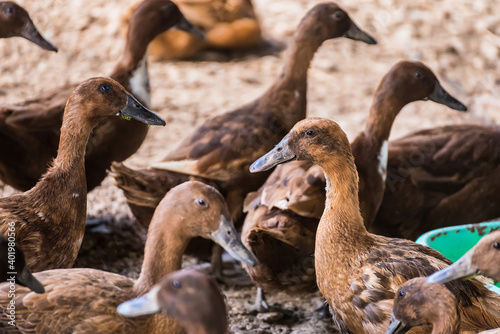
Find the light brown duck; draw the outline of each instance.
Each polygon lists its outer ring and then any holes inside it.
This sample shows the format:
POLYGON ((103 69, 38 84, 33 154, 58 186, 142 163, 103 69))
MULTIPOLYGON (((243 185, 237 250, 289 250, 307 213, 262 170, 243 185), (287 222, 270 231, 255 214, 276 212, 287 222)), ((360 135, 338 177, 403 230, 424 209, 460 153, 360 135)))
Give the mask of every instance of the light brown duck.
POLYGON ((174 272, 168 275, 164 278, 144 296, 128 301, 119 305, 117 312, 128 317, 134 317, 147 314, 152 314, 161 312, 166 315, 178 319, 185 330, 187 334, 223 334, 228 333, 228 323, 226 307, 223 295, 214 280, 205 274, 194 270, 186 269, 174 272))
MULTIPOLYGON (((396 290, 405 282, 413 277, 428 276, 452 263, 438 252, 428 247, 403 239, 389 238, 369 233, 365 228, 360 211, 358 192, 359 178, 349 142, 346 135, 334 121, 318 118, 310 118, 297 123, 294 127, 273 150, 252 164, 251 171, 255 172, 269 169, 281 163, 296 159, 310 161, 317 164, 324 170, 326 179, 326 196, 325 209, 317 229, 314 255, 315 259, 316 279, 319 288, 333 311, 333 317, 342 333, 384 333, 389 326, 390 314, 396 290)), ((476 331, 496 328, 500 326, 500 296, 486 288, 481 281, 476 279, 469 281, 455 281, 447 284, 459 302, 464 326, 463 330, 476 331)), ((425 333, 430 331, 411 330, 411 333, 425 333)))

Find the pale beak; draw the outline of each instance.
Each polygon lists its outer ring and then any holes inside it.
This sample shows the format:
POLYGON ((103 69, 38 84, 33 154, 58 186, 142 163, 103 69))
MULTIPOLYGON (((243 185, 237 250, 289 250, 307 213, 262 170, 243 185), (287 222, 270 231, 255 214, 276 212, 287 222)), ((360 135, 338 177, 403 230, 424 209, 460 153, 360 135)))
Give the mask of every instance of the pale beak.
POLYGON ((254 173, 259 172, 266 171, 279 164, 290 161, 295 159, 296 157, 290 150, 288 143, 290 137, 286 137, 275 146, 272 150, 254 162, 250 167, 250 172, 254 173))

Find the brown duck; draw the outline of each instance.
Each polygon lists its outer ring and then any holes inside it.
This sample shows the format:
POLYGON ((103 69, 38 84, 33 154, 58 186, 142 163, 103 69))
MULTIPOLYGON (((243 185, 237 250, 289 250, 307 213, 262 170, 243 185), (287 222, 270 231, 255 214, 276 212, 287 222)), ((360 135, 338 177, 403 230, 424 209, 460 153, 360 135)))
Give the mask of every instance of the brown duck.
MULTIPOLYGON (((200 50, 204 48, 219 49, 234 49, 254 47, 261 41, 261 29, 250 0, 176 0, 176 4, 189 21, 205 32, 205 40, 179 30, 169 30, 160 34, 150 43, 149 54, 154 57, 168 59, 179 59, 193 56, 200 50)), ((129 7, 122 17, 123 26, 127 28, 131 14, 141 2, 136 2, 129 7)))
POLYGON ((389 236, 397 236, 414 240, 427 231, 447 226, 469 224, 494 219, 500 216, 500 207, 497 203, 500 196, 500 125, 474 125, 464 124, 439 127, 415 132, 397 140, 390 142, 389 149, 387 175, 387 184, 381 205, 373 225, 373 232, 389 236))
MULTIPOLYGON (((6 237, 0 234, 0 282, 9 282, 9 284, 18 284, 24 286, 37 293, 44 293, 44 286, 32 275, 30 268, 26 265, 26 261, 22 250, 16 245, 14 236, 13 238, 14 232, 10 237, 9 235, 10 240, 6 237)), ((7 235, 15 231, 14 227, 7 235)))
MULTIPOLYGON (((0 180, 20 190, 30 189, 39 179, 57 153, 61 123, 66 102, 76 85, 70 85, 51 92, 42 97, 30 100, 15 106, 0 108, 0 138, 3 144, 0 148, 0 180)), ((174 3, 167 0, 149 0, 143 2, 133 14, 125 47, 121 58, 110 76, 121 84, 146 106, 150 107, 150 92, 146 58, 147 45, 157 34, 174 26, 191 31, 195 31, 194 27, 187 22, 174 3)), ((112 161, 123 161, 137 151, 148 133, 148 126, 135 121, 127 122, 119 118, 105 120, 92 132, 87 146, 85 162, 88 192, 98 185, 104 178, 112 161)))
MULTIPOLYGON (((317 225, 324 210, 325 196, 325 178, 322 169, 308 161, 297 161, 284 165, 278 166, 265 183, 258 191, 248 195, 244 210, 248 212, 242 230, 242 239, 246 246, 254 252, 259 260, 258 266, 247 269, 248 273, 257 284, 265 290, 284 289, 290 292, 301 292, 314 290, 316 286, 314 268, 314 243, 317 225)), ((376 91, 370 111, 366 127, 352 142, 351 146, 360 180, 359 189, 359 197, 361 212, 366 228, 371 231, 371 223, 374 219, 384 193, 386 178, 388 140, 394 120, 405 105, 414 101, 431 100, 457 110, 463 111, 467 108, 448 94, 442 87, 433 72, 421 62, 401 61, 394 65, 381 81, 376 91)), ((263 302, 257 299, 257 308, 263 302)))
MULTIPOLYGON (((461 330, 461 328, 471 327, 471 324, 461 324, 460 307, 455 296, 444 285, 438 284, 429 284, 424 277, 412 279, 404 283, 398 290, 395 297, 391 317, 390 326, 385 334, 400 334, 405 333, 410 329, 416 327, 427 328, 431 326, 433 331, 427 330, 433 334, 448 334, 471 333, 478 333, 469 331, 461 330)), ((481 332, 481 334, 492 334, 500 332, 500 328, 481 332)))
POLYGON ((311 61, 316 51, 325 40, 340 37, 346 37, 372 44, 376 42, 352 22, 347 13, 331 1, 316 6, 307 13, 300 23, 289 48, 284 68, 279 78, 260 98, 233 111, 209 119, 184 140, 160 162, 147 169, 135 170, 115 162, 111 169, 119 187, 123 189, 135 217, 144 225, 148 225, 154 209, 165 193, 172 187, 194 176, 217 186, 225 198, 234 219, 240 218, 244 198, 249 191, 255 190, 264 182, 266 175, 251 175, 248 171, 251 162, 267 151, 299 120, 304 118, 306 113, 307 72, 311 61))
POLYGON ((117 310, 119 314, 129 317, 133 317, 161 312, 166 315, 178 319, 187 334, 223 334, 228 333, 228 323, 226 307, 223 295, 214 280, 205 274, 191 269, 185 269, 174 272, 168 275, 164 278, 144 296, 128 301, 119 305, 117 310))
POLYGON ((92 129, 105 119, 111 117, 129 117, 150 125, 165 125, 165 121, 144 107, 117 82, 109 78, 92 78, 80 84, 70 97, 66 106, 62 125, 58 153, 51 166, 38 183, 27 192, 0 199, 0 234, 7 235, 14 228, 16 241, 25 254, 27 264, 34 272, 54 268, 66 268, 72 266, 78 253, 84 235, 86 215, 87 193, 85 174, 85 149, 92 129))
MULTIPOLYGON (((172 189, 160 203, 149 227, 141 273, 137 281, 114 273, 86 268, 49 270, 35 274, 36 278, 46 287, 46 293, 42 295, 35 295, 25 288, 16 288, 16 326, 19 333, 129 333, 133 334, 164 333, 175 334, 184 332, 178 321, 161 314, 134 318, 127 318, 117 313, 117 306, 126 301, 146 294, 168 274, 181 269, 183 253, 190 239, 196 236, 209 238, 218 243, 236 258, 250 264, 255 262, 252 254, 243 246, 236 233, 223 197, 216 189, 200 182, 192 181, 182 184, 172 189)), ((1 284, 0 289, 0 327, 7 324, 9 320, 4 312, 5 307, 10 301, 7 294, 8 284, 1 284)))
MULTIPOLYGON (((316 279, 319 288, 332 310, 334 319, 342 333, 384 333, 389 325, 390 315, 396 290, 405 282, 414 277, 427 276, 452 263, 437 251, 404 239, 389 238, 369 233, 364 225, 359 206, 358 189, 359 180, 350 145, 346 135, 335 122, 320 118, 310 118, 297 123, 275 148, 252 164, 251 171, 255 172, 266 170, 282 163, 296 159, 310 161, 318 165, 324 170, 326 179, 326 198, 325 209, 318 226, 315 245, 315 256, 316 279)), ((476 279, 469 281, 451 281, 447 286, 458 300, 462 314, 463 331, 478 331, 500 327, 500 296, 486 288, 481 281, 476 279)), ((429 333, 429 331, 412 330, 411 333, 429 333)))
POLYGON ((451 281, 455 279, 469 278, 478 274, 491 278, 500 283, 500 231, 496 231, 490 233, 482 238, 474 247, 452 265, 428 277, 428 283, 434 283, 441 282, 443 283, 451 281))
POLYGON ((8 1, 0 1, 0 38, 22 37, 38 45, 44 49, 57 52, 58 48, 44 38, 39 32, 35 26, 26 10, 14 2, 8 1))

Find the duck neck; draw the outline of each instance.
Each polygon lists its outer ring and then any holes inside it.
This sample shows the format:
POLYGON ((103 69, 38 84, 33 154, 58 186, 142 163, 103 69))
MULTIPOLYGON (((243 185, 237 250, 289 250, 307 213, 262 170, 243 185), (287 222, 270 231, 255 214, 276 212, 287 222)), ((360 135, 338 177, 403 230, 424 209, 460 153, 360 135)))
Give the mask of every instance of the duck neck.
POLYGON ((133 34, 129 32, 124 51, 120 60, 113 71, 110 76, 112 78, 124 86, 128 90, 143 104, 147 107, 151 107, 150 87, 147 60, 147 50, 150 40, 143 38, 134 38, 133 34))
POLYGON ((159 283, 164 276, 182 268, 182 257, 189 241, 187 237, 180 232, 181 229, 172 228, 168 229, 162 228, 161 224, 166 222, 157 221, 153 218, 149 229, 145 248, 144 259, 139 279, 135 283, 134 289, 138 297, 149 291, 153 286, 159 283))
POLYGON ((315 254, 318 276, 320 276, 322 269, 328 270, 333 267, 331 263, 320 263, 323 261, 332 261, 336 262, 333 266, 340 269, 350 264, 344 262, 346 255, 351 259, 361 252, 372 244, 371 238, 364 225, 359 206, 358 193, 358 177, 354 163, 354 157, 349 153, 346 159, 335 158, 325 163, 320 165, 324 170, 327 182, 326 189, 326 200, 325 209, 319 224, 316 237, 316 249, 315 254))
POLYGON ((199 323, 185 323, 187 324, 183 324, 183 326, 187 334, 224 334, 219 332, 218 332, 217 328, 210 328, 206 325, 199 323))
POLYGON ((68 198, 77 198, 86 196, 87 190, 86 186, 85 165, 85 152, 88 139, 93 128, 98 122, 91 122, 87 119, 83 117, 79 109, 79 104, 73 102, 72 98, 70 98, 66 107, 61 128, 60 140, 58 149, 58 153, 52 165, 39 183, 32 189, 37 189, 35 193, 39 193, 43 201, 48 204, 52 199, 54 211, 58 211, 60 204, 60 197, 65 196, 68 198), (53 185, 57 185, 57 190, 54 191, 53 185), (48 197, 46 193, 48 191, 52 192, 48 197))
POLYGON ((367 136, 376 144, 374 148, 380 150, 385 142, 388 140, 395 118, 406 103, 402 103, 395 95, 393 91, 389 86, 386 90, 385 88, 380 86, 374 98, 373 104, 370 109, 368 121, 364 131, 367 136))
POLYGON ((433 308, 434 312, 432 315, 433 321, 434 319, 432 334, 460 334, 460 320, 459 311, 457 307, 450 313, 450 308, 442 307, 440 308, 433 308))

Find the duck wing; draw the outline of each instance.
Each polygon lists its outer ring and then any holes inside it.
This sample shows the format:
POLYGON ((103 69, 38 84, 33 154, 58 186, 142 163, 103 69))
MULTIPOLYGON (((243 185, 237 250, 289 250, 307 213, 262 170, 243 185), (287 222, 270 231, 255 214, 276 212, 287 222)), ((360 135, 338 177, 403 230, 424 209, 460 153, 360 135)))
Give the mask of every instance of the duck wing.
POLYGON ((426 231, 446 226, 465 224, 491 219, 500 216, 500 207, 492 205, 500 195, 500 128, 491 126, 456 125, 415 132, 398 140, 391 142, 389 146, 388 173, 384 198, 373 226, 373 233, 415 239, 426 231))
POLYGON ((131 321, 127 318, 119 316, 116 312, 116 307, 122 302, 135 297, 132 292, 134 282, 130 279, 116 274, 92 269, 57 269, 36 273, 35 277, 45 286, 46 293, 42 294, 37 294, 24 287, 16 286, 15 298, 15 327, 9 325, 9 313, 6 307, 10 302, 9 293, 9 283, 0 284, 0 331, 7 333, 87 333, 91 331, 95 333, 109 332, 132 333, 134 329, 136 333, 142 332, 140 326, 146 320, 131 321))

